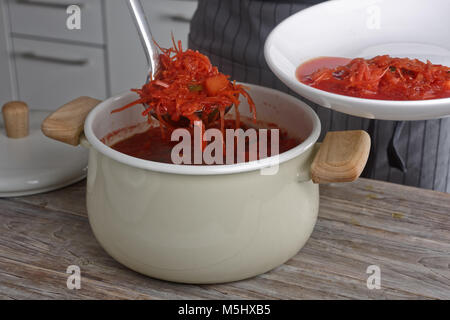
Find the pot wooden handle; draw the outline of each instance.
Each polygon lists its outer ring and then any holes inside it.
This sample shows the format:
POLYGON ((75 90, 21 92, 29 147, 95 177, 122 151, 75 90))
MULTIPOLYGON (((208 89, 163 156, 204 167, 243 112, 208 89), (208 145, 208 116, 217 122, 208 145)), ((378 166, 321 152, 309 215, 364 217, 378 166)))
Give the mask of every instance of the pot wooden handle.
POLYGON ((48 116, 43 122, 41 128, 42 132, 48 137, 71 145, 77 146, 80 142, 80 137, 83 131, 85 119, 90 111, 102 101, 88 97, 80 97, 64 105, 48 116))
POLYGON ((359 130, 353 131, 344 131, 328 132, 315 157, 311 166, 311 171, 312 181, 317 184, 337 182, 350 182, 356 180, 361 174, 367 162, 370 151, 371 142, 370 137, 366 131, 359 130))

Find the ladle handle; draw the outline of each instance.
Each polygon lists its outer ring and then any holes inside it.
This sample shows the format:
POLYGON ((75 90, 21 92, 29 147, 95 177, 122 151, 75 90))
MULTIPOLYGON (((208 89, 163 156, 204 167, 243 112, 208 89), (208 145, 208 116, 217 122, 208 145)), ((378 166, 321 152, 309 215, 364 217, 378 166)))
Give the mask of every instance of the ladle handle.
POLYGON ((102 101, 88 97, 80 97, 64 105, 55 111, 46 118, 41 125, 41 129, 44 134, 45 135, 50 138, 56 140, 75 146, 80 145, 80 137, 83 132, 85 119, 90 111, 102 101))
POLYGON ((315 157, 311 166, 311 173, 312 181, 317 184, 340 182, 350 182, 356 180, 361 174, 367 162, 370 153, 371 139, 367 132, 360 130, 344 131, 328 132, 315 157))
POLYGON ((159 54, 158 49, 155 45, 153 41, 153 37, 150 29, 149 24, 144 11, 140 0, 128 0, 128 4, 132 18, 138 31, 139 37, 141 41, 145 53, 149 68, 149 75, 153 79, 157 71, 159 64, 159 54))

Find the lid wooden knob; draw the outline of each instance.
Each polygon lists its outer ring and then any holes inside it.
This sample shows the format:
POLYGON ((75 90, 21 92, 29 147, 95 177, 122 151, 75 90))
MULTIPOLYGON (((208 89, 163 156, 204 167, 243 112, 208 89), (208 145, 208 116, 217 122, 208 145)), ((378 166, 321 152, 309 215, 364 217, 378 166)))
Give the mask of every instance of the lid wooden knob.
POLYGON ((2 112, 6 131, 7 136, 10 138, 22 138, 28 136, 29 132, 29 109, 26 103, 19 101, 14 101, 6 103, 2 108, 2 112))

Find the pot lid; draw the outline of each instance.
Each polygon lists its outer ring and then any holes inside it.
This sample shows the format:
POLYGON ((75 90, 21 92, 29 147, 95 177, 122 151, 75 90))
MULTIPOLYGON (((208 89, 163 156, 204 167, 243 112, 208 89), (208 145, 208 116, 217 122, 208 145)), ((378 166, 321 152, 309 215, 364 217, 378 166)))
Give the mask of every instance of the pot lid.
POLYGON ((11 139, 6 137, 3 120, 0 116, 0 197, 12 197, 28 195, 45 192, 61 188, 81 180, 86 177, 87 169, 88 151, 81 146, 75 147, 71 146, 49 139, 42 134, 40 127, 43 120, 48 116, 50 112, 30 110, 29 117, 29 136, 19 139, 11 139))

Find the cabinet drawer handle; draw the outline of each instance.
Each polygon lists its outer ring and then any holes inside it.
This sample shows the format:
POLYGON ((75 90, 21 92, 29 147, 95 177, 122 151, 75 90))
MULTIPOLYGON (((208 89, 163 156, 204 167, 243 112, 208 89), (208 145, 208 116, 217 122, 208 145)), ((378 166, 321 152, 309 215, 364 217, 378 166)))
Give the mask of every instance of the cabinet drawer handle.
POLYGON ((45 62, 77 66, 81 66, 85 65, 89 63, 89 59, 70 59, 54 57, 41 55, 36 54, 32 52, 26 52, 18 54, 19 57, 30 60, 42 61, 45 62))
POLYGON ((163 18, 172 20, 172 21, 176 22, 180 22, 189 23, 191 22, 191 18, 186 17, 186 16, 174 14, 172 15, 167 14, 169 15, 163 15, 163 18))
MULTIPOLYGON (((16 0, 16 2, 20 4, 31 5, 41 6, 46 7, 61 8, 65 9, 72 4, 68 3, 59 3, 51 1, 39 0, 16 0)), ((82 4, 78 4, 79 7, 81 7, 84 5, 82 4)))

